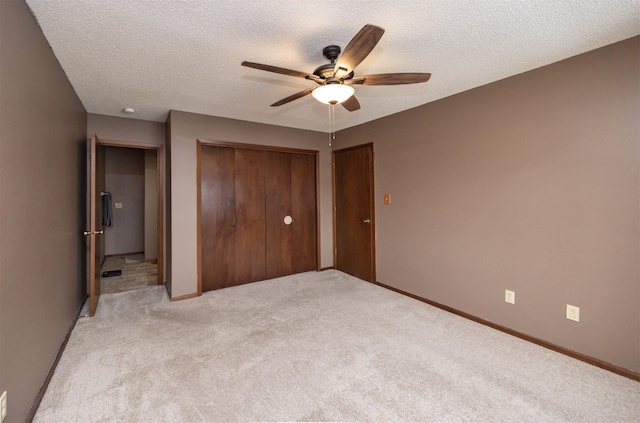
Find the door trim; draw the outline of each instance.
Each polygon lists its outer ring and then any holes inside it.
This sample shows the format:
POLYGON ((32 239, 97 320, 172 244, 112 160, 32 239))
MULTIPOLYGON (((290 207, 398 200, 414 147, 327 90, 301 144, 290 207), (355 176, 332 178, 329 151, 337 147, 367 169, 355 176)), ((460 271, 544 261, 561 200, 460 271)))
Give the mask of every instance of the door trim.
POLYGON ((148 143, 144 143, 129 141, 102 139, 98 139, 97 144, 105 146, 116 147, 130 148, 146 150, 156 150, 156 164, 157 170, 156 174, 158 206, 157 209, 157 232, 158 256, 157 260, 158 266, 158 272, 157 281, 158 285, 164 285, 164 205, 164 190, 165 172, 164 165, 165 161, 164 156, 164 145, 148 143))
MULTIPOLYGON (((88 148, 87 154, 88 160, 88 202, 89 226, 88 231, 84 231, 84 235, 89 237, 88 264, 87 262, 88 272, 89 317, 93 317, 97 309, 100 295, 100 283, 99 270, 98 266, 101 266, 101 262, 100 257, 104 252, 98 248, 99 244, 95 238, 98 234, 96 225, 98 221, 102 219, 101 215, 99 220, 97 214, 99 209, 96 197, 98 189, 98 160, 99 152, 97 135, 94 133, 89 139, 87 144, 88 148)), ((100 169, 104 172, 104 168, 100 169)), ((99 232, 102 234, 103 230, 99 232)))
POLYGON ((197 140, 199 144, 221 147, 226 147, 240 149, 260 150, 262 151, 279 152, 300 154, 315 155, 319 154, 319 150, 312 150, 283 147, 263 145, 253 144, 249 144, 232 142, 213 140, 198 138, 197 140))
POLYGON ((332 170, 332 198, 333 206, 332 210, 333 218, 333 268, 338 269, 337 254, 337 227, 336 204, 336 187, 335 164, 335 157, 336 153, 363 148, 370 148, 371 152, 370 163, 370 204, 372 231, 371 262, 372 279, 370 282, 375 283, 377 279, 376 272, 376 228, 375 201, 374 154, 374 143, 368 143, 332 151, 332 158, 331 162, 332 170))
POLYGON ((316 230, 316 271, 320 271, 320 254, 321 250, 320 231, 320 194, 319 151, 284 147, 249 144, 239 143, 198 138, 196 147, 197 155, 196 173, 197 177, 197 280, 197 296, 202 295, 202 243, 201 234, 202 230, 201 213, 201 161, 202 147, 207 146, 224 147, 238 149, 259 150, 263 151, 311 155, 315 157, 315 170, 316 212, 315 232, 316 230))

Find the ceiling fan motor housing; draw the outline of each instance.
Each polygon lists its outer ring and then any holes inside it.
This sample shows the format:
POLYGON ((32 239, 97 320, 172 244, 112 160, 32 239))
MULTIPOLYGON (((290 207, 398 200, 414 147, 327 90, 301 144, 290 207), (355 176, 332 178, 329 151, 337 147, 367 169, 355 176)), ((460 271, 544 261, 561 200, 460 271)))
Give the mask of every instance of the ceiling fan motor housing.
POLYGON ((318 76, 324 79, 328 79, 332 77, 333 77, 335 64, 325 64, 320 66, 314 70, 313 74, 318 76))
MULTIPOLYGON (((323 54, 331 63, 322 65, 314 70, 313 74, 318 76, 330 82, 333 78, 335 73, 335 61, 339 56, 341 52, 341 48, 336 45, 331 45, 323 48, 323 54)), ((352 79, 354 74, 353 71, 347 75, 340 79, 342 80, 352 79)))
POLYGON ((322 65, 315 69, 313 73, 314 74, 324 79, 329 79, 333 77, 335 65, 335 61, 341 53, 341 48, 336 45, 331 45, 323 48, 323 55, 332 63, 322 65))

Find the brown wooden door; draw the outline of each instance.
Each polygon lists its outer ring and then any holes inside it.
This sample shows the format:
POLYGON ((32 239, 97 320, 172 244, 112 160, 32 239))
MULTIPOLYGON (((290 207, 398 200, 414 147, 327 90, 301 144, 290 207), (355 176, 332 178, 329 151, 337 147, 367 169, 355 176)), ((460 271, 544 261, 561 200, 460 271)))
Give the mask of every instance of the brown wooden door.
POLYGON ((316 155, 216 146, 202 145, 200 149, 200 252, 201 290, 206 291, 317 269, 317 242, 316 155), (288 225, 284 220, 288 215, 293 220, 288 225))
POLYGON ((266 274, 268 279, 317 269, 316 186, 316 169, 315 156, 302 154, 267 152, 266 182, 266 274))
POLYGON ((235 149, 235 188, 236 210, 236 225, 235 229, 236 239, 236 285, 262 280, 266 279, 265 254, 265 166, 266 151, 235 149))
POLYGON ((317 226, 316 157, 311 155, 297 154, 291 154, 291 204, 292 210, 291 215, 293 219, 291 226, 293 231, 292 274, 315 270, 318 268, 317 255, 318 248, 317 233, 317 226))
POLYGON ((200 155, 200 201, 202 290, 206 291, 238 285, 266 278, 265 267, 265 151, 243 150, 225 147, 203 146, 200 155))
POLYGON ((286 216, 292 217, 291 166, 291 153, 268 152, 267 157, 265 186, 266 190, 266 278, 270 279, 294 273, 292 257, 294 237, 293 230, 293 223, 286 224, 284 220, 286 216))
POLYGON ((202 273, 202 290, 207 291, 232 286, 236 279, 236 255, 235 232, 236 221, 235 210, 235 150, 230 148, 212 147, 204 147, 201 151, 201 207, 202 231, 201 235, 202 273))
POLYGON ((336 241, 335 268, 366 281, 375 282, 374 206, 373 187, 373 146, 370 144, 342 150, 334 151, 334 165, 336 241))
POLYGON ((88 271, 89 309, 89 316, 93 317, 96 312, 100 295, 100 277, 102 260, 104 257, 104 239, 103 237, 104 229, 102 225, 102 201, 101 193, 104 189, 104 146, 99 145, 97 137, 95 134, 88 140, 87 148, 88 156, 88 198, 89 228, 83 234, 88 237, 89 246, 87 255, 88 271))

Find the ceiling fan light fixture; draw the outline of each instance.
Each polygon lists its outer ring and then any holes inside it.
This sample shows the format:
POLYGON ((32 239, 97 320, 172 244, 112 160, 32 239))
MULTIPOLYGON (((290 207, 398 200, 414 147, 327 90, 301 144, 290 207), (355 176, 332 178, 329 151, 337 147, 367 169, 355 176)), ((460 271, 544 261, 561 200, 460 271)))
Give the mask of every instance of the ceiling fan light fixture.
POLYGON ((317 88, 312 91, 312 96, 319 101, 326 104, 339 104, 350 98, 355 92, 351 86, 337 83, 330 83, 317 88))

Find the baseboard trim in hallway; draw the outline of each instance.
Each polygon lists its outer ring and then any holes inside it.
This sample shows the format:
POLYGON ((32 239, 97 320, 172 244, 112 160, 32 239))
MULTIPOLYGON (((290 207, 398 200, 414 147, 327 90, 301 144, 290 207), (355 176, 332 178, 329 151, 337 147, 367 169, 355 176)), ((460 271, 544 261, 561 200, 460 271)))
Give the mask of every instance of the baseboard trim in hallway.
POLYGON ((170 297, 171 301, 175 302, 176 301, 180 301, 198 297, 202 295, 197 293, 191 293, 193 294, 188 294, 180 296, 174 297, 170 297))
POLYGON ((596 358, 591 357, 548 342, 498 324, 489 321, 459 310, 390 286, 380 282, 375 282, 374 284, 425 303, 457 315, 500 331, 551 350, 592 365, 639 382, 640 382, 640 374, 628 369, 623 368, 596 358))
POLYGON ((32 422, 35 415, 47 389, 62 355, 70 338, 72 332, 88 298, 86 294, 83 300, 73 319, 68 331, 53 362, 37 395, 34 401, 27 417, 25 421, 28 423, 32 422))

